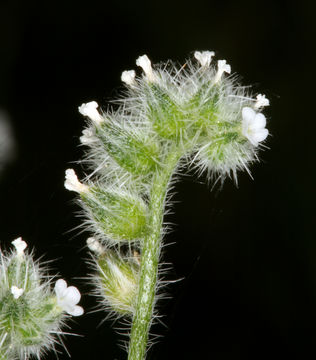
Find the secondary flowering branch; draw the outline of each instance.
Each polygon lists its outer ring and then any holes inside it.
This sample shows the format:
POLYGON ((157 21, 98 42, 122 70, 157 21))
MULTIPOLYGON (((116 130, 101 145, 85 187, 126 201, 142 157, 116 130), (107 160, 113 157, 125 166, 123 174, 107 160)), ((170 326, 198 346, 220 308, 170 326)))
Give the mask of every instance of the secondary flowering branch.
POLYGON ((52 277, 47 276, 46 271, 38 262, 33 260, 32 255, 25 251, 27 244, 21 237, 12 242, 15 249, 10 253, 0 253, 0 360, 27 360, 34 356, 40 359, 42 354, 55 347, 58 342, 62 343, 60 337, 63 333, 62 328, 68 315, 78 316, 83 314, 83 309, 76 305, 80 299, 80 294, 77 288, 73 287, 66 288, 66 282, 61 279, 55 283, 55 293, 51 290, 52 277))

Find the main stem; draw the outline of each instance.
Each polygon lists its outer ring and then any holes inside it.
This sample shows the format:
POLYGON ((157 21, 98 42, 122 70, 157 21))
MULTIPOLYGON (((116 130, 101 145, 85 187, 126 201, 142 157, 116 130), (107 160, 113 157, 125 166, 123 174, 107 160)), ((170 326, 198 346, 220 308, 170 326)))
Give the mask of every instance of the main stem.
POLYGON ((178 150, 173 150, 168 154, 163 170, 155 174, 152 185, 149 207, 150 211, 149 226, 149 232, 144 241, 142 248, 140 274, 139 286, 136 310, 133 319, 129 347, 128 360, 143 360, 145 356, 147 345, 149 331, 152 321, 155 296, 157 284, 158 267, 161 247, 162 227, 166 195, 168 190, 168 185, 172 175, 179 161, 181 155, 178 150))

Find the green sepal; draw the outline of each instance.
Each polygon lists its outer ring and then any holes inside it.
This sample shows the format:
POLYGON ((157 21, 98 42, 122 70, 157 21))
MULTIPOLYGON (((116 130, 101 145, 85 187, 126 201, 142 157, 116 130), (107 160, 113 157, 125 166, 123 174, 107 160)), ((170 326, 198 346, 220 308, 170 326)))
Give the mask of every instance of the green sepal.
POLYGON ((102 125, 102 126, 96 129, 96 133, 102 142, 107 153, 123 168, 133 174, 142 175, 146 175, 156 170, 158 166, 159 152, 159 145, 153 138, 145 137, 141 137, 141 131, 137 136, 129 129, 125 129, 112 121, 113 120, 107 120, 102 125))
POLYGON ((34 304, 29 302, 25 297, 23 293, 20 298, 16 299, 15 300, 10 291, 9 293, 0 300, 0 304, 1 324, 5 332, 14 334, 18 339, 18 343, 25 346, 37 345, 44 341, 47 334, 47 330, 51 327, 60 315, 55 310, 55 306, 53 298, 46 298, 42 300, 40 304, 37 301, 38 307, 34 307, 34 304))
POLYGON ((29 277, 30 273, 28 268, 29 264, 27 259, 24 255, 20 256, 17 255, 12 257, 10 262, 7 268, 7 275, 8 285, 11 289, 11 286, 16 285, 14 286, 23 287, 25 291, 26 290, 28 289, 30 281, 29 277))
POLYGON ((100 271, 101 289, 102 287, 103 295, 107 302, 111 306, 113 310, 122 315, 132 314, 136 303, 138 282, 139 264, 135 258, 124 259, 113 251, 107 250, 97 261, 98 267, 100 271))
POLYGON ((147 232, 147 206, 142 199, 136 196, 117 190, 106 191, 96 187, 93 187, 89 193, 81 195, 84 202, 89 209, 93 219, 105 235, 116 242, 137 240, 143 237, 147 232))
POLYGON ((187 118, 186 113, 183 113, 162 87, 157 84, 152 83, 149 92, 148 96, 149 118, 151 119, 154 128, 159 135, 164 138, 171 139, 179 139, 183 136, 183 132, 188 126, 188 122, 187 118))
POLYGON ((30 320, 29 321, 25 326, 21 326, 17 329, 16 334, 19 335, 19 341, 21 345, 26 346, 30 346, 37 345, 42 343, 44 339, 44 335, 42 330, 34 321, 30 320))
POLYGON ((194 122, 193 124, 192 131, 196 132, 198 130, 202 132, 206 129, 211 125, 215 123, 217 119, 217 112, 218 102, 220 97, 219 90, 218 86, 214 85, 212 86, 209 82, 205 82, 199 89, 192 97, 188 103, 188 110, 194 118, 194 122))

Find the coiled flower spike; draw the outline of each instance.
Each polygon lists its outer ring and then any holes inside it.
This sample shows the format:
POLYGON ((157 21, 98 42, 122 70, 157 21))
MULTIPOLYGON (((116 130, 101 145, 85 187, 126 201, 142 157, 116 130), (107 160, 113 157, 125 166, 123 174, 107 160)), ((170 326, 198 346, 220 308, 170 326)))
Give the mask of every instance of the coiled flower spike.
POLYGON ((147 55, 140 56, 135 62, 143 71, 143 76, 137 76, 134 70, 123 71, 121 78, 126 87, 124 95, 119 99, 117 108, 103 113, 94 100, 79 107, 80 113, 87 117, 87 124, 80 142, 88 148, 84 161, 92 170, 83 183, 79 182, 73 170, 67 169, 65 187, 78 193, 85 215, 84 225, 93 236, 88 242, 89 248, 95 253, 93 267, 96 274, 91 276, 96 286, 96 291, 106 309, 110 308, 120 316, 132 317, 132 322, 128 354, 130 360, 141 360, 145 358, 150 326, 156 315, 155 306, 160 285, 159 270, 160 251, 164 232, 163 218, 173 174, 186 166, 195 168, 199 174, 205 172, 210 179, 224 179, 231 176, 237 182, 237 172, 244 169, 249 173, 250 164, 258 160, 258 152, 268 135, 265 117, 261 111, 270 101, 263 95, 251 96, 246 87, 239 85, 226 60, 218 60, 214 66, 212 60, 215 54, 211 51, 195 51, 193 60, 189 60, 180 69, 169 63, 154 67, 147 55), (133 258, 133 252, 140 255, 133 258))
POLYGON ((55 350, 56 345, 63 334, 62 329, 68 315, 78 316, 83 313, 83 309, 76 305, 80 298, 80 294, 76 287, 68 288, 68 298, 62 297, 59 288, 61 282, 67 284, 61 279, 56 282, 54 293, 51 289, 52 278, 47 276, 45 271, 37 261, 33 261, 32 256, 25 251, 27 244, 21 237, 12 242, 15 250, 7 254, 0 253, 0 360, 26 360, 34 356, 40 359, 44 353, 51 349, 55 350))

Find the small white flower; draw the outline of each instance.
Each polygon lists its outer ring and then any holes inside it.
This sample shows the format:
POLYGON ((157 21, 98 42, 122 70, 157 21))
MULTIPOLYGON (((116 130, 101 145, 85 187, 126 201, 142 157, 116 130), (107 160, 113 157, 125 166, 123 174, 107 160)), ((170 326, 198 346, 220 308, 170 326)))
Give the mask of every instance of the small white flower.
POLYGON ((142 68, 146 76, 148 81, 153 82, 155 82, 156 78, 156 76, 152 68, 151 63, 151 62, 146 54, 142 56, 138 57, 136 61, 136 65, 142 68))
POLYGON ((126 83, 127 85, 131 86, 135 85, 135 78, 136 74, 134 70, 127 70, 122 72, 121 77, 122 82, 126 83))
POLYGON ((212 58, 215 54, 215 52, 211 51, 205 51, 201 52, 199 51, 195 51, 194 56, 199 62, 200 63, 202 67, 209 67, 210 64, 212 60, 212 58))
POLYGON ((258 94, 256 98, 257 99, 255 104, 254 107, 256 109, 258 109, 262 107, 268 106, 270 105, 269 100, 264 96, 266 95, 258 94))
POLYGON ((226 60, 218 60, 218 69, 216 74, 215 77, 214 83, 217 83, 221 78, 224 72, 225 72, 229 74, 231 73, 231 66, 228 64, 226 64, 226 60))
POLYGON ((24 255, 24 251, 27 246, 27 243, 25 241, 24 242, 20 236, 19 238, 18 238, 11 242, 14 246, 16 250, 18 256, 22 256, 24 255))
POLYGON ((103 247, 95 238, 91 237, 87 239, 87 245, 90 250, 98 254, 102 254, 104 252, 104 248, 103 247))
POLYGON ((73 169, 67 169, 65 173, 66 175, 64 185, 67 190, 74 191, 80 193, 84 193, 89 191, 89 187, 87 185, 83 184, 79 181, 75 172, 73 169))
POLYGON ((66 312, 71 315, 75 316, 79 316, 83 314, 84 312, 83 308, 80 306, 76 305, 80 300, 81 296, 79 291, 76 287, 72 286, 68 287, 66 281, 62 279, 59 279, 55 284, 55 291, 57 299, 57 304, 66 312))
POLYGON ((98 125, 100 125, 104 120, 100 114, 97 109, 99 107, 98 106, 97 102, 93 101, 88 103, 85 104, 85 103, 78 107, 79 112, 83 115, 88 117, 94 122, 98 125))
POLYGON ((82 132, 83 135, 80 138, 80 142, 84 145, 88 145, 92 143, 96 140, 96 136, 95 138, 94 134, 91 129, 84 129, 82 132))
POLYGON ((268 130, 265 128, 266 124, 266 120, 265 116, 261 113, 256 113, 252 108, 248 107, 244 107, 242 110, 242 133, 254 146, 258 146, 258 143, 265 140, 268 135, 268 130))
POLYGON ((20 288, 19 288, 16 286, 12 286, 11 289, 11 294, 13 295, 14 299, 17 299, 24 293, 24 289, 20 288))

